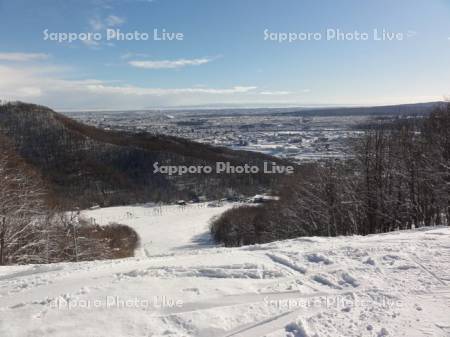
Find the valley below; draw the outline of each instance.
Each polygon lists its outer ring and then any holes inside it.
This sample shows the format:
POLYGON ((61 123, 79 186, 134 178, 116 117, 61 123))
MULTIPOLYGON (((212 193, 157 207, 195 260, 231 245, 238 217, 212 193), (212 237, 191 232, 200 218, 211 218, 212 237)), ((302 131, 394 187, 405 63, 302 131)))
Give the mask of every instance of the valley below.
POLYGON ((85 123, 105 129, 122 130, 132 132, 147 132, 181 137, 201 143, 229 148, 235 150, 242 150, 258 152, 293 161, 298 163, 330 158, 343 158, 347 156, 349 141, 358 137, 362 132, 361 125, 369 121, 370 117, 361 115, 355 116, 323 116, 309 117, 290 115, 281 115, 276 109, 263 113, 252 111, 241 111, 237 113, 232 113, 228 110, 211 113, 199 111, 139 111, 117 112, 72 112, 67 114, 72 117, 85 123))

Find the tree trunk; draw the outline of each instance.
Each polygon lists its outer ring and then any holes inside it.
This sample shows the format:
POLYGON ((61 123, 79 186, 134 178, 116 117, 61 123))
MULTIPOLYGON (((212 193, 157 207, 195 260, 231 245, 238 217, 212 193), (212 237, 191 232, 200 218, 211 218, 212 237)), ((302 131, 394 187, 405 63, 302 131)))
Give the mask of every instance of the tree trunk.
POLYGON ((1 222, 0 235, 0 265, 4 265, 5 263, 5 244, 6 226, 6 219, 7 218, 3 217, 1 222))

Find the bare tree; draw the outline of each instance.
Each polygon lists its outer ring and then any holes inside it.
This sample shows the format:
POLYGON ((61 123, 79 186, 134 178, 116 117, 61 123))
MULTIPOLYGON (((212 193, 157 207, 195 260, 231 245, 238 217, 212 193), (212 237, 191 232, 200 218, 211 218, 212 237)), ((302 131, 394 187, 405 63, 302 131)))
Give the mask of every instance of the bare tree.
POLYGON ((44 194, 38 178, 32 175, 26 175, 19 167, 21 163, 11 152, 7 144, 6 140, 2 138, 0 144, 0 261, 0 265, 6 264, 12 261, 17 262, 29 261, 36 262, 43 262, 43 252, 46 248, 45 231, 43 231, 46 222, 49 218, 44 202, 44 194))

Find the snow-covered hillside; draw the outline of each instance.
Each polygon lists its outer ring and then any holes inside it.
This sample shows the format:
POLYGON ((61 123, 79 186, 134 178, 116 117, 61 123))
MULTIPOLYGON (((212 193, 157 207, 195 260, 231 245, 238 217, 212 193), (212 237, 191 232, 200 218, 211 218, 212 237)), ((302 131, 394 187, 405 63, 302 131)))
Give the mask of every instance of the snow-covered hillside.
POLYGON ((102 225, 114 220, 132 226, 141 235, 141 244, 136 257, 122 260, 44 265, 0 267, 0 336, 60 337, 193 336, 207 337, 316 336, 344 337, 357 336, 450 336, 450 229, 442 228, 400 232, 363 237, 305 238, 239 248, 214 247, 208 237, 208 220, 233 205, 216 208, 190 205, 184 208, 178 206, 152 207, 118 207, 84 212, 84 216, 94 218, 102 225))

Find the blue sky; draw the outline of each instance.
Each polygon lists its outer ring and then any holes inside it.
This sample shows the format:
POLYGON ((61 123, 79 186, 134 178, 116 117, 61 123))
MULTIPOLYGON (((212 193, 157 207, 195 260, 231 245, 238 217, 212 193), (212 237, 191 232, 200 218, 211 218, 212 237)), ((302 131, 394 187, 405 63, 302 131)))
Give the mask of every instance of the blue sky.
POLYGON ((9 100, 21 100, 45 104, 57 109, 131 109, 186 106, 277 106, 326 105, 369 105, 442 100, 450 95, 450 0, 380 0, 376 1, 346 0, 116 0, 39 0, 0 0, 0 97, 9 100), (61 42, 44 39, 44 29, 49 33, 94 33, 102 35, 100 40, 61 42), (148 41, 119 41, 106 39, 106 29, 119 29, 124 33, 136 31, 150 34, 148 41), (153 30, 183 33, 181 41, 153 41, 153 30), (305 41, 279 42, 280 34, 320 34, 320 38, 305 41), (375 41, 374 29, 398 35, 394 40, 375 41), (339 40, 327 35, 327 31, 348 34, 339 40), (356 40, 358 34, 368 34, 365 40, 356 40))

